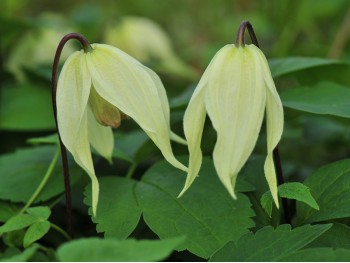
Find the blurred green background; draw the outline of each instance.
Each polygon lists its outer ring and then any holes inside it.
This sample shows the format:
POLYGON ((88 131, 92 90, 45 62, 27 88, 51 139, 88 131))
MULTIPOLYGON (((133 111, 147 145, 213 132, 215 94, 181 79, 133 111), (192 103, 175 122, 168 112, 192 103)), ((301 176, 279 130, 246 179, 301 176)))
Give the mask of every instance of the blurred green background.
MULTIPOLYGON (((252 23, 261 46, 268 59, 294 56, 319 57, 346 60, 350 59, 350 41, 348 41, 350 28, 350 2, 346 0, 271 0, 267 1, 241 0, 232 1, 226 0, 207 1, 197 0, 142 0, 120 1, 104 0, 96 1, 68 0, 55 1, 43 0, 0 0, 0 37, 1 48, 0 63, 0 152, 5 153, 13 151, 18 148, 31 146, 26 143, 27 138, 49 135, 55 132, 51 106, 50 87, 51 67, 58 42, 68 32, 78 32, 86 36, 90 42, 107 43, 119 47, 156 71, 161 77, 167 90, 172 109, 172 126, 175 131, 182 135, 182 126, 181 121, 185 107, 182 102, 187 100, 195 85, 214 54, 223 46, 235 40, 237 30, 242 20, 247 19, 252 23)), ((283 139, 280 146, 285 166, 292 171, 298 165, 299 170, 306 169, 349 155, 349 130, 347 121, 338 117, 317 116, 286 109, 286 126, 283 139)), ((205 153, 210 154, 215 140, 215 134, 207 121, 206 139, 203 147, 205 153)), ((279 78, 276 82, 278 90, 292 88, 299 84, 294 78, 279 78)), ((139 128, 131 121, 124 121, 118 132, 125 133, 139 128)), ((65 49, 61 62, 70 54, 80 47, 73 41, 65 49)), ((256 148, 257 153, 265 153, 264 139, 256 148)), ((175 146, 175 151, 182 154, 186 153, 186 149, 175 146)))

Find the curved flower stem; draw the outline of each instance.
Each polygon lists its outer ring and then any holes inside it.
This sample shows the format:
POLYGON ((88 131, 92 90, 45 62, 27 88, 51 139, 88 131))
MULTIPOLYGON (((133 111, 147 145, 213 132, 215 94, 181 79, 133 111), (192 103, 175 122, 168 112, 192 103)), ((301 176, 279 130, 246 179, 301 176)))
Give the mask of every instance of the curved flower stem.
POLYGON ((66 209, 67 231, 71 237, 73 232, 72 227, 72 217, 71 198, 70 181, 68 163, 67 156, 67 152, 65 147, 61 139, 58 127, 57 114, 56 94, 57 88, 58 72, 59 60, 63 49, 66 43, 71 39, 75 39, 79 41, 83 47, 85 52, 89 52, 93 49, 86 38, 81 35, 77 33, 71 33, 64 36, 61 40, 57 48, 53 64, 52 73, 52 102, 55 121, 61 150, 61 156, 63 165, 64 177, 65 192, 66 202, 66 209))
MULTIPOLYGON (((249 33, 252 43, 256 46, 260 48, 258 41, 252 26, 250 22, 246 20, 244 20, 241 24, 238 31, 236 41, 236 45, 239 46, 244 47, 245 43, 244 36, 246 28, 247 29, 249 33)), ((282 169, 278 145, 277 145, 273 151, 273 156, 275 167, 277 178, 278 185, 284 184, 283 172, 282 169)), ((286 198, 282 198, 282 205, 284 212, 285 223, 291 224, 291 219, 288 207, 288 203, 286 198)))
POLYGON ((45 186, 51 175, 56 163, 60 152, 58 148, 57 149, 53 158, 42 180, 36 190, 23 208, 20 210, 19 215, 24 213, 33 203, 37 198, 45 186))

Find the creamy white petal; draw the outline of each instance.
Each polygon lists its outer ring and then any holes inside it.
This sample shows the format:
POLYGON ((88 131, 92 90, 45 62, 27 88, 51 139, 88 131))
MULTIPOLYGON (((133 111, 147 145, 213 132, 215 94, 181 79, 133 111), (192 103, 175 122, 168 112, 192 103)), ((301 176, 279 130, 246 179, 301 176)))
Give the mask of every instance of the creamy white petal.
POLYGON ((270 71, 267 60, 262 52, 259 48, 255 47, 254 50, 259 57, 262 65, 262 70, 264 73, 264 77, 267 91, 266 112, 267 139, 267 150, 268 152, 264 167, 265 175, 272 195, 277 208, 279 207, 277 181, 275 168, 273 158, 273 151, 277 145, 280 140, 282 135, 284 122, 283 111, 283 107, 280 98, 278 94, 270 71))
POLYGON ((187 144, 186 140, 182 138, 170 130, 170 109, 166 91, 159 77, 155 72, 148 68, 144 66, 142 66, 149 74, 151 77, 156 87, 163 111, 162 111, 167 124, 169 125, 170 139, 180 144, 187 145, 187 144))
POLYGON ((73 152, 76 146, 76 142, 82 119, 88 101, 91 84, 91 78, 86 65, 86 60, 82 51, 77 51, 70 56, 66 61, 59 76, 56 95, 57 111, 58 127, 61 138, 68 151, 73 152))
POLYGON ((213 154, 214 163, 219 177, 226 188, 233 198, 235 198, 234 187, 238 173, 252 152, 257 140, 263 119, 266 99, 266 93, 263 76, 260 70, 260 61, 252 52, 248 46, 236 48, 234 45, 227 45, 219 51, 212 65, 212 69, 210 72, 207 90, 205 97, 205 104, 210 118, 217 133, 217 140, 213 154))
POLYGON ((207 85, 208 79, 208 75, 210 71, 213 59, 206 69, 201 78, 196 88, 186 109, 183 123, 184 127, 184 131, 189 151, 189 160, 188 175, 187 175, 184 187, 180 193, 178 197, 182 196, 184 193, 190 186, 198 175, 202 162, 201 140, 206 116, 206 111, 204 101, 204 96, 207 85))
POLYGON ((93 44, 94 51, 88 54, 88 64, 92 77, 93 84, 97 92, 107 101, 118 108, 127 115, 134 119, 153 141, 161 151, 166 160, 174 166, 187 172, 187 168, 175 158, 172 152, 169 136, 169 125, 163 112, 163 108, 157 87, 149 73, 144 68, 140 63, 123 52, 116 48, 100 44, 93 44))
POLYGON ((88 121, 88 134, 89 140, 91 144, 98 153, 103 157, 109 161, 109 163, 112 163, 112 154, 114 146, 114 138, 112 130, 112 128, 110 127, 103 126, 98 123, 95 118, 90 107, 87 107, 88 121))
POLYGON ((88 127, 87 108, 86 108, 82 117, 81 123, 75 145, 74 150, 71 152, 73 156, 75 161, 87 172, 91 180, 92 186, 92 211, 94 216, 96 216, 98 200, 99 192, 99 186, 97 178, 95 172, 91 155, 91 151, 89 142, 88 133, 88 127))
POLYGON ((87 129, 87 120, 86 109, 91 86, 91 77, 86 65, 86 59, 84 53, 82 51, 74 53, 68 58, 63 67, 58 81, 57 92, 57 114, 59 130, 62 141, 77 163, 87 172, 91 179, 92 183, 92 211, 95 216, 96 212, 98 200, 99 188, 92 161, 88 136, 87 129))

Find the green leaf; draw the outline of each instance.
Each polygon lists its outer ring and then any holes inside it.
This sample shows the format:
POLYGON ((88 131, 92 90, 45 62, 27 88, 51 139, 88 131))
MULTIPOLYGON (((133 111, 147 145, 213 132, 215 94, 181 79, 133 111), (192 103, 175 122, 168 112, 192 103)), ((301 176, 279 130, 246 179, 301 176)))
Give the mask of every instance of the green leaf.
POLYGON ((346 225, 337 223, 335 223, 331 228, 307 246, 308 248, 323 247, 339 248, 350 249, 350 227, 346 225))
POLYGON ((0 233, 4 233, 12 231, 21 229, 29 226, 38 221, 39 220, 35 217, 31 215, 27 214, 23 214, 13 217, 6 222, 5 224, 0 227, 0 233))
POLYGON ((46 130, 53 129, 55 126, 54 119, 52 111, 51 92, 50 88, 32 86, 27 84, 14 87, 5 87, 1 89, 0 100, 0 129, 11 130, 24 130, 28 131, 37 130, 46 130))
MULTIPOLYGON (((306 186, 301 183, 297 182, 292 182, 294 183, 287 183, 283 184, 278 187, 278 192, 279 196, 283 198, 294 199, 298 201, 303 202, 308 205, 314 209, 319 210, 319 205, 318 207, 317 203, 311 194, 310 189, 306 186)), ((273 200, 270 190, 261 197, 261 204, 262 206, 271 218, 273 200)))
POLYGON ((59 142, 58 136, 57 133, 43 137, 37 137, 28 139, 27 142, 28 143, 35 145, 40 144, 58 144, 59 142))
POLYGON ((22 206, 19 205, 8 201, 4 201, 0 200, 0 222, 5 222, 17 214, 21 210, 22 206))
POLYGON ((51 211, 49 207, 45 207, 41 206, 42 207, 31 207, 26 210, 27 213, 37 218, 42 221, 47 220, 51 214, 51 211))
MULTIPOLYGON (((131 179, 120 177, 101 177, 99 180, 100 188, 99 201, 97 209, 97 214, 96 218, 93 218, 93 222, 97 223, 97 232, 104 232, 104 237, 113 237, 123 239, 128 237, 136 227, 141 217, 141 211, 137 203, 134 191, 137 182, 131 179)), ((91 185, 91 184, 86 187, 84 192, 85 198, 84 202, 91 207, 91 185)), ((90 209, 90 215, 91 213, 91 208, 90 209)))
POLYGON ((218 178, 211 160, 204 157, 200 175, 189 189, 181 198, 177 198, 184 184, 186 177, 185 173, 173 167, 165 161, 161 161, 150 168, 143 177, 136 187, 136 195, 139 205, 143 212, 143 217, 146 223, 161 239, 182 235, 186 235, 188 238, 180 249, 187 249, 194 254, 207 259, 211 254, 230 240, 235 240, 248 232, 248 229, 254 226, 252 218, 254 214, 247 196, 238 193, 238 200, 233 200, 221 183, 218 178))
POLYGON ((44 236, 50 229, 50 222, 46 221, 41 221, 33 224, 28 228, 25 234, 23 242, 23 247, 25 248, 27 247, 44 236))
MULTIPOLYGON (((41 146, 27 149, 18 150, 14 153, 11 153, 0 156, 0 199, 6 200, 10 200, 14 202, 27 202, 37 188, 45 174, 54 155, 57 146, 41 146)), ((36 200, 35 203, 42 201, 46 201, 64 192, 63 175, 61 166, 56 165, 56 167, 44 188, 36 200)), ((78 181, 82 173, 81 169, 75 165, 71 165, 70 168, 72 185, 78 181)))
POLYGON ((326 114, 350 118, 350 102, 348 98, 350 97, 350 88, 345 86, 330 82, 322 82, 312 87, 301 87, 290 89, 281 93, 281 97, 284 106, 294 109, 312 113, 321 114, 326 114))
POLYGON ((228 243, 211 257, 210 261, 278 261, 287 256, 301 249, 328 230, 333 225, 329 224, 323 225, 307 225, 293 229, 292 230, 290 225, 280 225, 275 229, 270 226, 262 228, 254 234, 250 233, 243 236, 236 242, 232 241, 228 243))
POLYGON ((313 190, 313 195, 320 208, 319 211, 313 209, 306 205, 301 203, 297 203, 296 210, 297 217, 295 223, 299 225, 303 224, 317 222, 346 217, 350 217, 349 203, 350 197, 349 185, 350 183, 350 160, 346 159, 321 167, 307 178, 304 182, 304 184, 313 190))
POLYGON ((39 248, 39 245, 35 244, 33 244, 33 245, 23 251, 22 253, 14 255, 10 257, 4 258, 1 259, 2 262, 25 262, 30 260, 31 258, 36 252, 39 248))
POLYGON ((286 57, 288 58, 274 59, 269 59, 269 64, 273 78, 279 77, 299 71, 327 66, 344 65, 348 66, 348 63, 344 62, 340 62, 335 60, 321 58, 311 57, 286 57))
POLYGON ((60 246, 57 251, 57 256, 60 261, 67 261, 71 262, 78 261, 82 262, 101 261, 125 261, 123 262, 132 261, 159 261, 164 259, 169 256, 172 251, 185 240, 181 237, 164 240, 143 240, 139 241, 131 239, 125 240, 108 239, 90 238, 75 240, 60 246))
POLYGON ((114 157, 127 161, 131 163, 139 161, 137 160, 137 155, 140 150, 145 143, 149 140, 147 136, 143 131, 138 130, 136 131, 130 132, 126 134, 120 133, 115 133, 115 146, 113 152, 113 157, 114 157))
POLYGON ((311 248, 309 249, 304 249, 292 254, 282 258, 280 261, 291 262, 348 262, 350 258, 350 250, 344 249, 322 248, 311 248))

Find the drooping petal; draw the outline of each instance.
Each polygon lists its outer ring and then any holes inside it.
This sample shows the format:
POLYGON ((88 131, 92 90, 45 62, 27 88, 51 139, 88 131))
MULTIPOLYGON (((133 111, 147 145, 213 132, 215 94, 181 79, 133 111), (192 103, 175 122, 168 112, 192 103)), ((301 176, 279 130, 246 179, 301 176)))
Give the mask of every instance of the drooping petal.
POLYGON ((266 99, 266 93, 263 76, 260 70, 260 61, 252 52, 249 45, 237 48, 233 45, 227 45, 220 50, 213 62, 209 77, 207 91, 205 97, 205 104, 210 118, 217 133, 217 140, 213 154, 214 164, 220 179, 233 198, 235 198, 234 188, 237 175, 251 153, 256 143, 263 119, 266 99))
POLYGON ((95 118, 89 106, 87 109, 88 110, 87 115, 88 113, 88 134, 89 140, 91 144, 98 153, 103 157, 108 160, 109 163, 112 163, 112 154, 114 146, 114 139, 112 129, 113 128, 109 127, 103 126, 98 123, 95 118))
POLYGON ((59 132, 63 143, 74 158, 75 161, 87 172, 91 179, 92 183, 92 209, 94 216, 96 214, 99 190, 98 182, 96 177, 91 156, 88 134, 87 121, 87 115, 86 111, 91 85, 91 77, 87 68, 85 55, 82 51, 74 53, 68 58, 63 67, 58 80, 56 100, 57 104, 57 115, 59 132))
POLYGON ((265 175, 272 195, 277 208, 279 207, 278 200, 278 195, 276 173, 274 164, 273 159, 273 151, 277 145, 280 140, 282 135, 284 122, 283 111, 283 107, 280 98, 278 94, 266 59, 264 55, 261 50, 255 47, 254 50, 259 57, 262 65, 262 70, 264 73, 264 78, 267 92, 266 103, 266 115, 267 137, 267 148, 268 154, 264 165, 265 175))
POLYGON ((190 186, 198 175, 202 162, 201 140, 206 116, 206 111, 204 101, 204 96, 207 85, 208 79, 209 70, 210 72, 211 62, 205 71, 194 92, 189 103, 185 112, 184 119, 184 131, 188 146, 189 152, 189 161, 188 174, 186 178, 185 184, 183 188, 178 197, 181 197, 190 186))
MULTIPOLYGON (((158 94, 161 104, 163 111, 164 117, 166 121, 170 128, 170 109, 166 91, 160 79, 157 74, 150 69, 142 65, 143 68, 148 72, 156 86, 158 94)), ((170 130, 170 140, 174 141, 180 144, 187 145, 187 144, 186 140, 182 138, 170 130)))
POLYGON ((73 156, 75 161, 87 172, 91 180, 92 186, 92 211, 94 216, 96 216, 97 208, 99 193, 99 184, 95 172, 93 165, 90 146, 89 142, 88 129, 88 124, 87 109, 86 107, 82 118, 80 127, 76 141, 75 147, 73 152, 71 152, 73 156))
POLYGON ((56 97, 58 126, 61 138, 64 144, 70 152, 74 151, 76 139, 80 128, 82 118, 88 101, 91 84, 91 78, 88 70, 86 66, 86 61, 84 57, 84 53, 81 51, 77 51, 70 56, 66 61, 62 69, 58 80, 56 97))
POLYGON ((166 160, 174 166, 187 172, 187 168, 176 159, 172 152, 169 136, 170 130, 169 124, 166 119, 163 112, 163 108, 156 84, 150 75, 141 64, 120 50, 106 45, 98 44, 93 45, 94 51, 88 54, 88 66, 90 70, 94 87, 100 96, 129 116, 137 122, 153 141, 161 151, 166 160))

